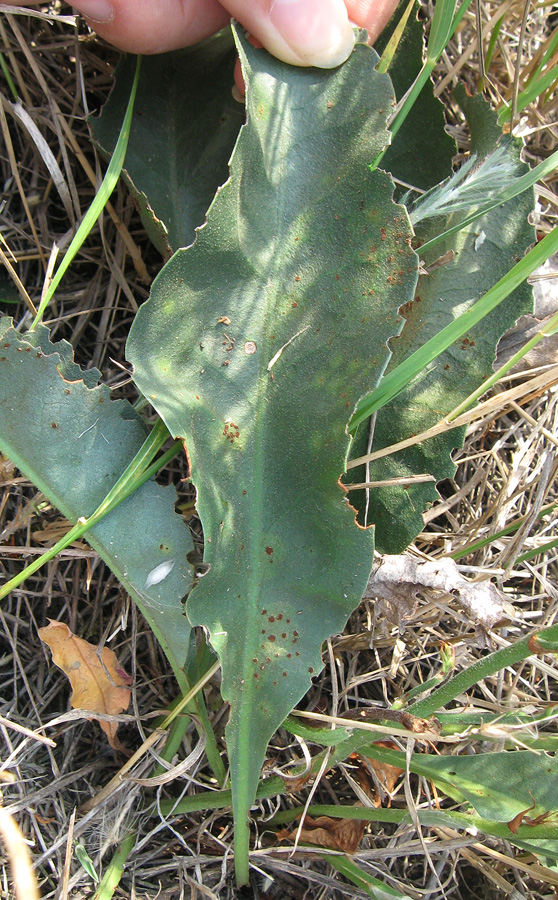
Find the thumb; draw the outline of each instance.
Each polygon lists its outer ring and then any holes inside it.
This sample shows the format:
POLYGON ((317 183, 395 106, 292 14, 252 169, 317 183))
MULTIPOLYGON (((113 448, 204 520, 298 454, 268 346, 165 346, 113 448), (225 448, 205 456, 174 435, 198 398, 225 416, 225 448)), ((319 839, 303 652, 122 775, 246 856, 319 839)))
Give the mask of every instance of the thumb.
POLYGON ((354 47, 354 34, 348 18, 347 9, 343 0, 221 0, 223 6, 248 29, 250 33, 264 45, 267 50, 278 58, 293 65, 332 68, 345 62, 354 47))

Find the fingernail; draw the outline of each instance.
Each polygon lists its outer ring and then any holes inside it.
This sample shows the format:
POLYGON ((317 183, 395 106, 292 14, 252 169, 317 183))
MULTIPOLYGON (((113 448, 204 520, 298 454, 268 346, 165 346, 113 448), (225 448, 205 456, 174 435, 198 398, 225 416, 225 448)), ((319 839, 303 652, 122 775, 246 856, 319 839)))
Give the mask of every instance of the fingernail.
POLYGON ((299 65, 333 68, 346 60, 352 51, 355 41, 353 30, 349 22, 346 8, 343 0, 273 0, 269 13, 271 22, 297 57, 299 65))
POLYGON ((95 23, 102 24, 106 24, 112 21, 114 17, 114 10, 110 0, 80 0, 80 2, 73 4, 79 13, 88 19, 95 23))

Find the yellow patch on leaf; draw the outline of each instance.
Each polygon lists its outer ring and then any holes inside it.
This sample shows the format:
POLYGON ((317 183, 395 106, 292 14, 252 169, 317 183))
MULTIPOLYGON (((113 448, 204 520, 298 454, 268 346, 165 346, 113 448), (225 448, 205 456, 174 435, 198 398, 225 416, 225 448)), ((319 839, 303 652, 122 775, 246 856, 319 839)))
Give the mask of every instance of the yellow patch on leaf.
MULTIPOLYGON (((99 655, 97 646, 91 644, 73 634, 67 625, 49 619, 49 625, 38 630, 39 638, 51 648, 53 662, 66 674, 72 687, 71 704, 73 708, 109 715, 118 715, 129 707, 131 694, 129 687, 133 679, 121 668, 113 651, 105 646, 99 655)), ((116 738, 118 724, 106 721, 100 721, 100 726, 107 736, 110 744, 114 749, 122 749, 116 738)))

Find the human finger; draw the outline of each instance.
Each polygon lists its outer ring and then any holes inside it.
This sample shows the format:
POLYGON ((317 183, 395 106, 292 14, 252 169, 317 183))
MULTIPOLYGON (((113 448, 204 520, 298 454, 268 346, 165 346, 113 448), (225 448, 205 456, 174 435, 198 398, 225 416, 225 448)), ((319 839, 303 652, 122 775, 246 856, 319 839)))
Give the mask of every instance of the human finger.
POLYGON ((345 0, 345 2, 350 20, 359 27, 366 28, 368 33, 369 43, 373 44, 389 21, 398 5, 398 0, 345 0))
MULTIPOLYGON (((320 43, 315 34, 324 26, 317 16, 314 21, 313 46, 309 46, 308 33, 301 26, 301 8, 312 14, 312 0, 288 1, 286 5, 286 20, 289 30, 287 36, 283 35, 281 44, 265 17, 278 4, 271 2, 253 4, 253 0, 223 0, 224 5, 248 27, 254 37, 275 55, 289 62, 296 61, 286 56, 297 53, 297 64, 316 65, 327 67, 336 65, 344 60, 353 47, 354 39, 352 29, 340 54, 338 38, 326 29, 321 49, 315 46, 320 43), (289 55, 285 52, 283 44, 289 37, 289 55), (298 42, 297 46, 293 47, 293 42, 298 42), (299 61, 304 55, 304 62, 299 61)), ((338 4, 328 10, 322 0, 318 0, 319 7, 328 17, 328 26, 331 30, 331 18, 338 15, 342 24, 340 33, 344 35, 345 23, 349 20, 359 27, 368 29, 370 44, 375 41, 391 17, 398 4, 398 0, 344 0, 345 11, 341 10, 338 4)), ((235 70, 235 82, 240 93, 244 93, 244 85, 240 65, 238 61, 235 70)))
POLYGON ((278 58, 294 65, 328 68, 336 66, 346 60, 354 47, 354 34, 348 18, 347 9, 343 0, 223 0, 223 6, 271 53, 278 58))
MULTIPOLYGON (((216 0, 72 0, 72 5, 86 20, 97 34, 121 50, 138 54, 155 54, 177 49, 197 43, 224 27, 230 21, 230 13, 216 0)), ((29 5, 40 0, 13 0, 18 5, 29 5)))
POLYGON ((347 59, 354 47, 354 35, 351 22, 368 30, 371 43, 377 38, 398 5, 398 0, 222 0, 223 5, 275 56, 286 62, 302 66, 335 67, 347 59))
MULTIPOLYGON (((164 52, 193 44, 207 37, 227 24, 230 15, 234 16, 275 56, 291 64, 327 68, 336 66, 348 57, 355 42, 349 19, 357 25, 368 29, 372 42, 377 37, 397 5, 397 0, 225 0, 221 3, 216 0, 74 0, 74 6, 87 20, 98 34, 120 49, 128 52, 149 54, 164 52)), ((30 0, 12 0, 19 6, 30 0)))

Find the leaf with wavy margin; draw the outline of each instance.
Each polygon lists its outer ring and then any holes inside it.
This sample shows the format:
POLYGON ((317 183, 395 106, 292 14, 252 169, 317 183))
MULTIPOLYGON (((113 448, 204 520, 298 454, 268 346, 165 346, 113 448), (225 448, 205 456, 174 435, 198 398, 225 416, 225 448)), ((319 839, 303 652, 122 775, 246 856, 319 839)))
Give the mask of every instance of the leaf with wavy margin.
POLYGON ((218 193, 193 247, 176 253, 155 281, 150 300, 139 310, 127 346, 137 385, 162 416, 172 434, 186 439, 205 537, 205 560, 211 568, 192 593, 186 608, 192 624, 205 625, 223 666, 222 697, 232 705, 227 735, 235 814, 237 875, 245 881, 248 844, 247 820, 269 739, 321 669, 321 643, 340 629, 362 596, 372 564, 373 534, 357 527, 338 480, 346 465, 349 442, 345 426, 360 397, 379 382, 388 360, 387 340, 401 328, 397 308, 413 296, 418 264, 410 245, 410 229, 405 209, 392 203, 393 183, 384 172, 369 170, 369 164, 389 140, 385 122, 394 102, 390 79, 373 71, 378 55, 360 42, 348 62, 334 71, 290 68, 238 37, 247 89, 247 119, 231 160, 231 178, 218 193))
MULTIPOLYGON (((111 401, 108 386, 98 385, 98 370, 83 371, 74 361, 72 347, 65 340, 52 344, 46 325, 22 335, 13 329, 11 319, 0 319, 0 448, 72 523, 95 511, 142 445, 149 430, 126 400, 111 401)), ((190 628, 181 603, 192 585, 192 571, 186 557, 193 547, 189 530, 174 510, 177 497, 175 489, 147 481, 87 533, 87 539, 131 595, 160 642, 183 689, 188 685, 183 670, 188 650, 190 628), (172 565, 165 578, 153 582, 153 572, 161 565, 172 565)))

